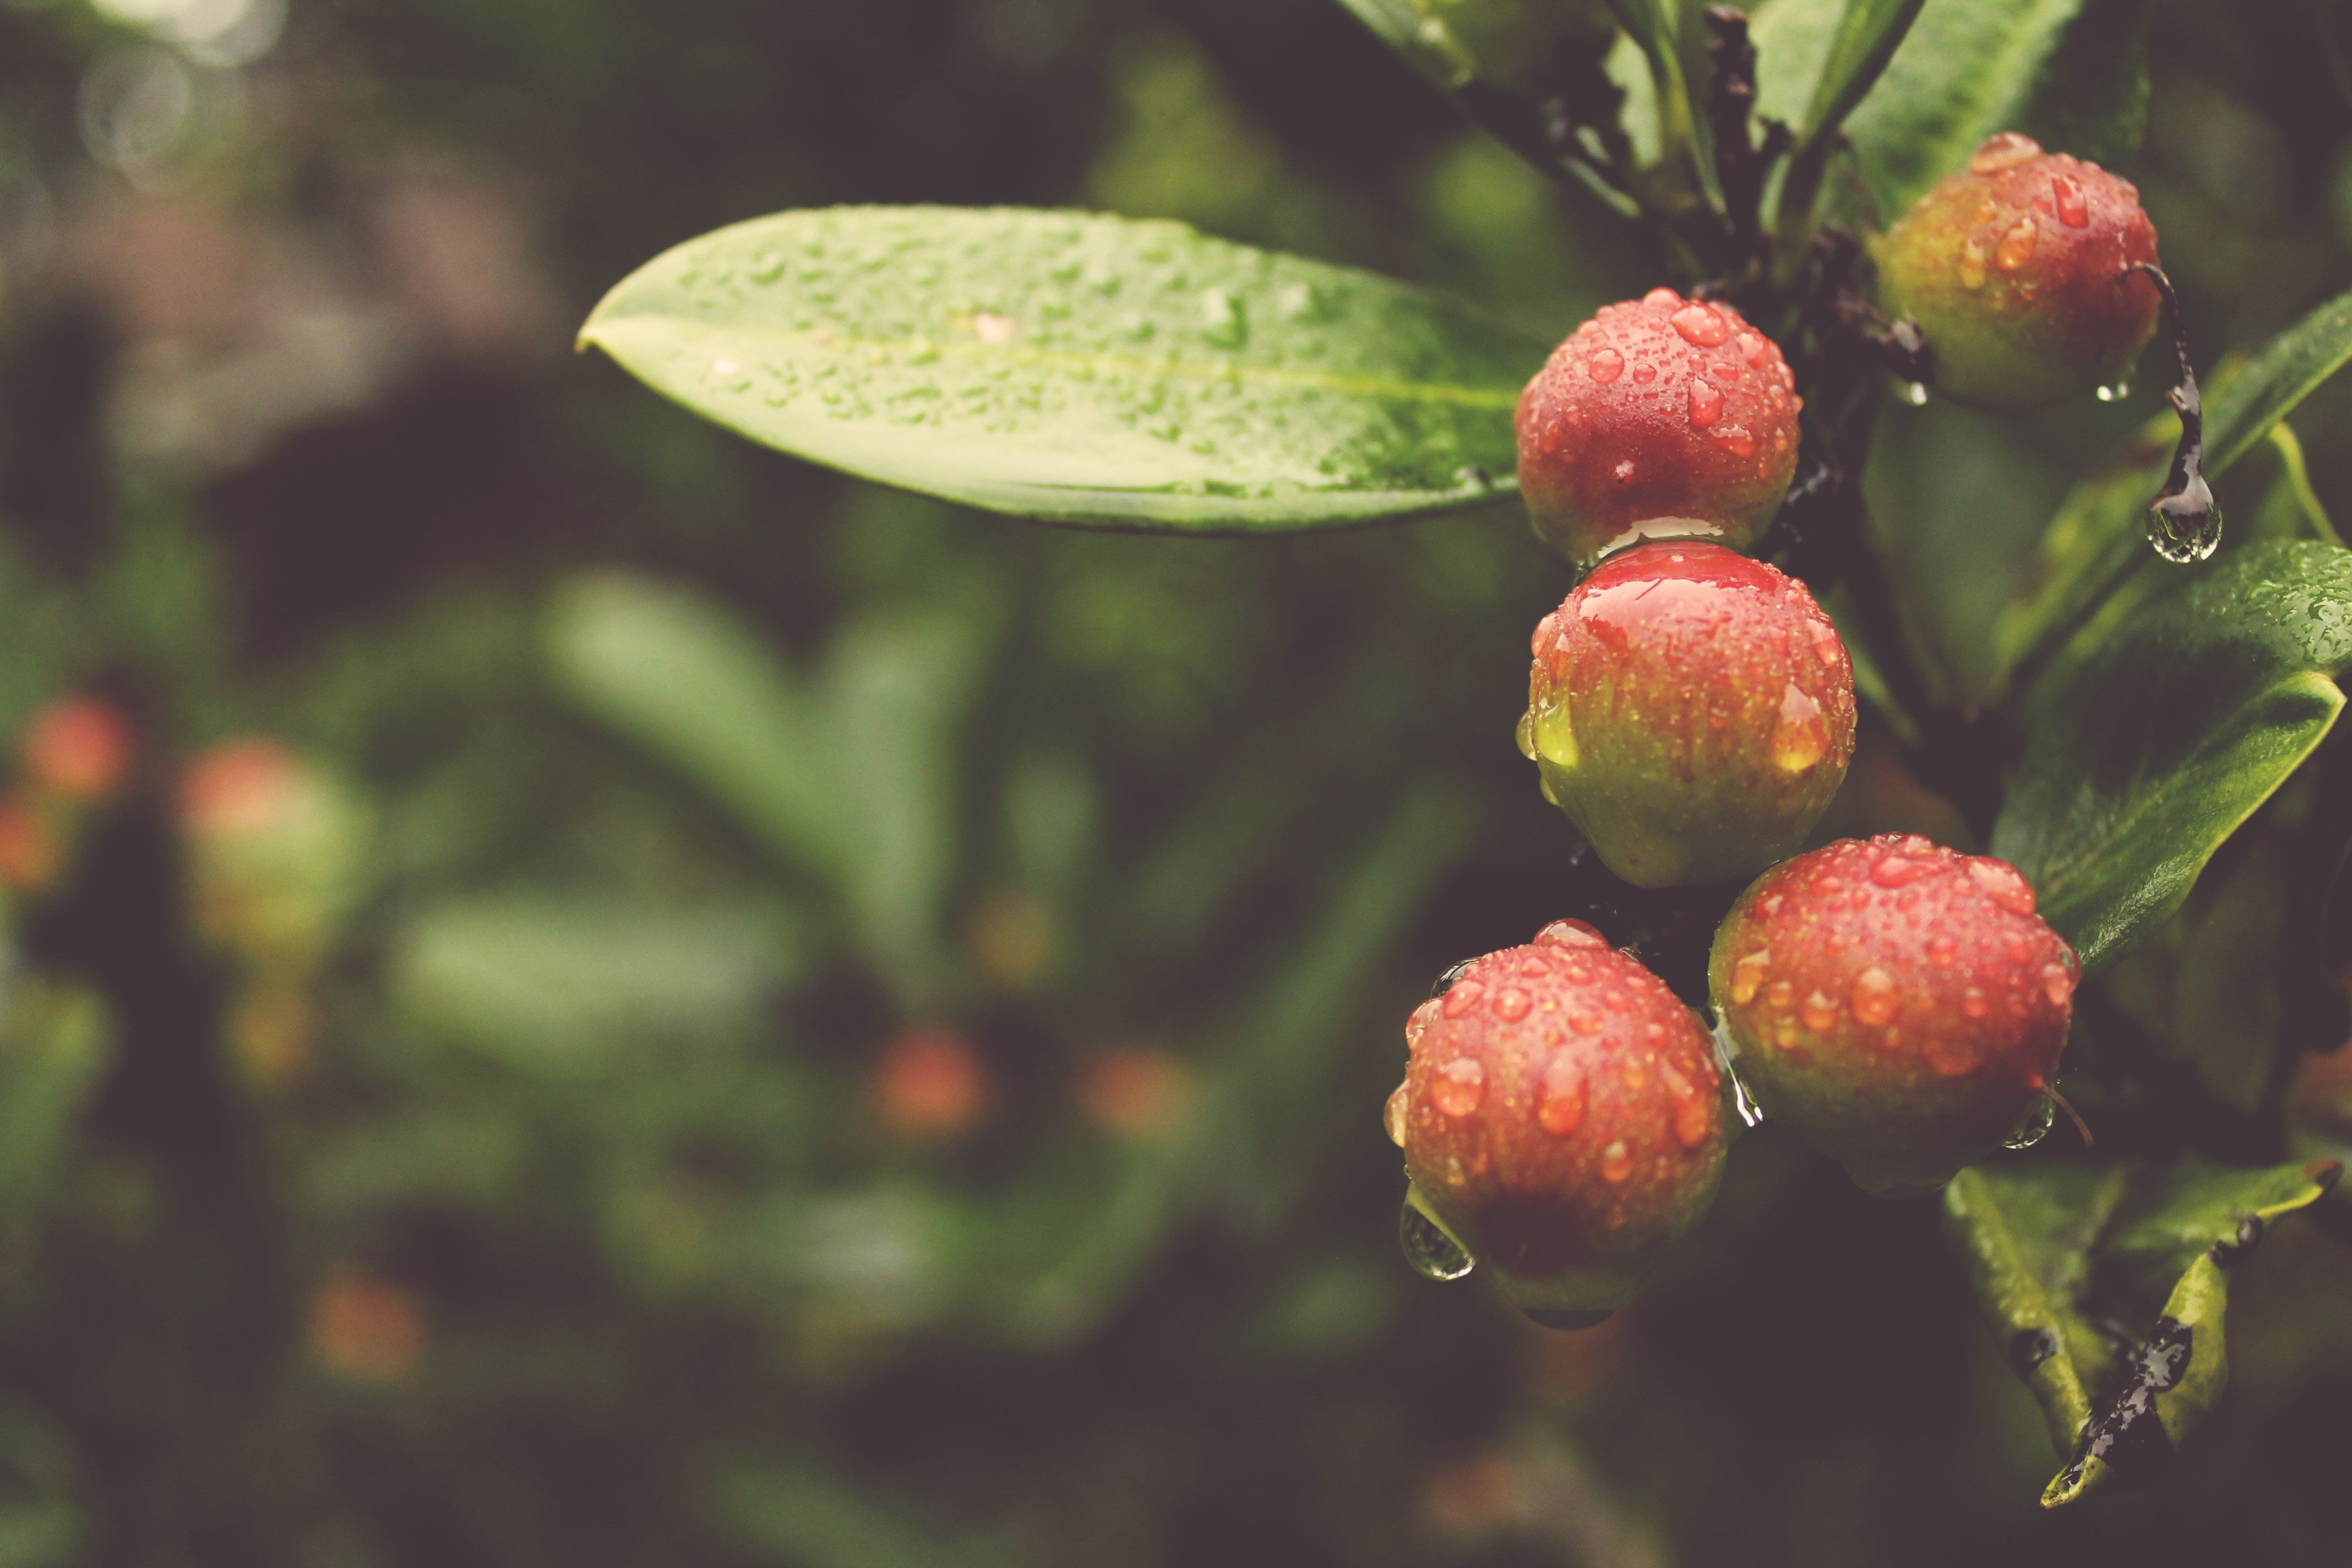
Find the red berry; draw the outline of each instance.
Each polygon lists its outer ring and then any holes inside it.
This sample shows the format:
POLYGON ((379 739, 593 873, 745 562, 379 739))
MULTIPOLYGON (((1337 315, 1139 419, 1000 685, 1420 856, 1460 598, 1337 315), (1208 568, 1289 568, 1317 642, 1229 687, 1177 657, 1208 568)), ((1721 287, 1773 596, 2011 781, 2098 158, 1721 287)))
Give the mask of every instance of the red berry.
POLYGON ((1636 300, 1605 307, 1561 344, 1524 391, 1517 408, 1518 479, 1538 535, 1581 566, 1642 538, 1704 537, 1745 549, 1770 522, 1787 492, 1797 456, 1801 400, 1781 352, 1727 303, 1691 301, 1663 287, 1636 300))
POLYGON ((2157 258, 2157 234, 2130 183, 2066 154, 2047 154, 2028 137, 2006 132, 1983 142, 1967 168, 1935 185, 1878 243, 1875 252, 1885 308, 1916 320, 1934 353, 1936 390, 1958 402, 2000 410, 2045 402, 2121 381, 2156 330, 2161 300, 2151 279, 2128 268, 2157 258))
POLYGON ((1388 1107, 1389 1131, 1404 1149, 1415 1202, 1477 1261, 1494 1271, 1513 1300, 1539 1321, 1560 1327, 1585 1327, 1620 1306, 1665 1245, 1696 1222, 1714 1195, 1727 1142, 1718 1070, 1706 1030, 1661 980, 1582 922, 1562 921, 1546 928, 1531 944, 1490 953, 1461 968, 1444 993, 1417 1009, 1407 1027, 1408 1073, 1388 1107))
POLYGON ((1528 710, 1519 728, 1520 749, 1539 765, 1545 795, 1579 823, 1612 871, 1639 886, 1660 887, 1746 876, 1791 851, 1827 807, 1853 756, 1856 717, 1851 662, 1833 625, 1801 582, 1716 544, 1656 543, 1615 555, 1593 571, 1535 631, 1528 710))
POLYGON ((2034 892, 2007 862, 1960 854, 1913 835, 1842 840, 1772 868, 1744 893, 1718 930, 1711 954, 1709 984, 1742 1079, 1768 1119, 1784 1122, 1809 1145, 1841 1161, 1864 1187, 1890 1192, 1934 1186, 1999 1149, 2043 1102, 2067 1036, 2079 967, 2074 950, 2034 913, 2034 892))
POLYGON ((37 784, 52 795, 76 801, 97 801, 113 794, 127 771, 134 744, 130 727, 114 706, 96 699, 68 699, 51 704, 37 714, 26 732, 24 750, 25 771, 37 784))
POLYGON ((908 1138, 947 1137, 966 1131, 985 1113, 992 1090, 985 1063, 963 1036, 944 1026, 910 1029, 887 1047, 875 1074, 874 1086, 878 1110, 890 1130, 908 1138))

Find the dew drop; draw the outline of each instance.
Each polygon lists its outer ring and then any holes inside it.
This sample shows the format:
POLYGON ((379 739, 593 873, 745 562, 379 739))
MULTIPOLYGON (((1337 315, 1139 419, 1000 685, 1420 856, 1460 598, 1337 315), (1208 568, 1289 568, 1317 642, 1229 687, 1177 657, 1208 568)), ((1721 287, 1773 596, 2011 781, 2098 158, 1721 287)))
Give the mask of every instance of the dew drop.
POLYGON ((1996 905, 2008 912, 2021 916, 2032 915, 2037 907, 2034 892, 2022 875, 2006 862, 1984 857, 1969 858, 1969 870, 1972 880, 1996 905))
POLYGON ((1801 1011, 1802 1021, 1807 1027, 1817 1032, 1827 1031, 1836 1023, 1838 1016, 1838 1006, 1832 999, 1818 988, 1809 994, 1804 1002, 1801 1011))
POLYGON ((2002 1141, 2002 1148, 2013 1151, 2032 1148, 2044 1139, 2053 1124, 2056 1110, 2054 1100, 2046 1090, 2035 1095, 2017 1125, 2002 1141))
POLYGON ((1706 380, 1694 378, 1689 384, 1688 397, 1688 416, 1690 424, 1696 428, 1704 430, 1713 426, 1721 415, 1724 405, 1724 394, 1706 380))
POLYGON ((1588 1009, 1580 1007, 1570 1009, 1568 1017, 1568 1024, 1570 1030, 1578 1035, 1590 1036, 1600 1033, 1602 1027, 1603 1021, 1600 1015, 1588 1009))
POLYGON ((1588 1106, 1585 1078, 1572 1054, 1564 1050, 1554 1053, 1546 1065, 1538 1087, 1537 1110, 1538 1124, 1550 1135, 1563 1137, 1573 1134, 1583 1122, 1588 1106))
POLYGON ((1926 954, 1930 963, 1937 967, 1948 967, 1954 963, 1956 955, 1956 943, 1950 937, 1939 935, 1930 940, 1926 948, 1926 954))
POLYGON ((2076 984, 2075 976, 2067 967, 2054 963, 2044 967, 2042 976, 2044 993, 2053 1006, 2064 1007, 2070 1004, 2076 984))
POLYGON ((1719 346, 1729 339, 1732 329, 1725 317, 1712 307, 1703 302, 1695 301, 1675 311, 1670 319, 1677 333, 1687 342, 1696 347, 1710 348, 1719 346))
POLYGON ((2028 136, 2013 132, 2001 132, 1990 136, 1979 145, 1971 157, 1969 166, 1970 172, 1979 175, 1992 175, 2038 156, 2043 152, 2039 143, 2028 136))
POLYGON ((1776 980, 1766 989, 1766 999, 1768 1005, 1777 1010, 1786 1010, 1794 1000, 1793 985, 1789 980, 1776 980))
POLYGON ((1829 734, 1820 704, 1792 682, 1786 684, 1771 741, 1772 756, 1777 766, 1786 773, 1801 773, 1818 763, 1829 750, 1829 734))
POLYGON ((1471 1273, 1475 1264, 1470 1255, 1408 1198, 1400 1215, 1399 1244, 1409 1265, 1424 1278, 1440 1281, 1458 1280, 1471 1273))
POLYGON ((1559 920, 1546 925, 1533 940, 1539 945, 1581 948, 1604 949, 1609 945, 1604 936, 1594 927, 1584 921, 1573 920, 1559 920))
POLYGON ((1430 1098, 1438 1110, 1448 1117, 1459 1118, 1475 1112, 1483 1101, 1485 1091, 1485 1074, 1480 1062, 1469 1058, 1457 1058, 1440 1068, 1431 1083, 1430 1098))
POLYGON ((1630 485, 1634 478, 1636 465, 1629 458, 1620 460, 1612 470, 1612 479, 1620 485, 1630 485))
POLYGON ((1656 308, 1681 304, 1681 296, 1673 289, 1662 286, 1652 289, 1643 297, 1642 303, 1646 306, 1656 308))
POLYGON ((2095 389, 2095 395, 2099 402, 2110 404, 2121 402, 2129 396, 2131 389, 2128 379, 2121 378, 2104 384, 2095 389))
POLYGON ((1911 381, 1898 384, 1896 390, 1903 402, 1907 405, 1915 407, 1925 406, 1930 399, 1929 390, 1924 382, 1911 381))
POLYGON ((1734 965, 1730 994, 1734 1004, 1745 1005, 1753 1001, 1762 986, 1770 960, 1769 948, 1759 948, 1742 956, 1734 965))
POLYGON ((1903 888, 1932 873, 1937 868, 1933 863, 1902 854, 1891 854, 1875 864, 1871 870, 1870 879, 1876 887, 1892 889, 1903 888))
POLYGON ((1513 985, 1500 990, 1495 998, 1494 1010, 1496 1015, 1505 1022, 1517 1022, 1527 1017, 1532 1007, 1532 999, 1526 990, 1513 985))
POLYGON ((2002 271, 2014 272, 2025 267, 2032 258, 2038 247, 2039 225, 2031 214, 2020 217, 2017 223, 2003 234, 1995 248, 1993 258, 1994 265, 2002 271))
POLYGON ((1019 322, 1013 318, 982 310, 972 317, 972 328, 975 335, 982 343, 992 346, 999 346, 1011 342, 1018 333, 1019 322))
POLYGON ((1873 965, 1857 976, 1852 988, 1851 1007, 1857 1021, 1867 1026, 1877 1026, 1890 1022, 1895 1014, 1898 1004, 1895 981, 1883 967, 1873 965))
POLYGON ((1988 250, 1980 238, 1971 236, 1963 242, 1958 271, 1962 284, 1971 290, 1984 286, 1988 274, 1988 250))
POLYGON ((2052 179, 2052 194, 2055 213, 2062 224, 2074 228, 2087 227, 2089 220, 2087 204, 2080 186, 2074 180, 2059 174, 2052 179))
POLYGON ((1757 445, 1752 434, 1742 426, 1728 425, 1721 427, 1717 433, 1717 437, 1727 450, 1738 458, 1754 455, 1757 445))
POLYGON ((1760 335, 1753 332, 1744 332, 1739 335, 1738 344, 1745 363, 1752 368, 1759 368, 1764 364, 1770 351, 1770 343, 1760 335))
POLYGON ((1980 988, 1970 986, 1964 991, 1960 1005, 1961 1010, 1966 1016, 1972 1019, 1983 1019, 1990 1012, 1990 1001, 1980 988))
POLYGON ((1621 1065, 1620 1075, 1622 1082, 1629 1090, 1640 1090, 1647 1081, 1646 1068, 1640 1058, 1629 1055, 1621 1065))
POLYGON ((1535 736, 1535 714, 1532 710, 1521 715, 1516 729, 1516 742, 1523 756, 1534 761, 1538 755, 1535 736))
POLYGON ((1481 982, 1472 979, 1461 979, 1444 994, 1442 1008, 1443 1016, 1449 1018, 1459 1017, 1477 1003, 1484 994, 1485 988, 1481 982))
POLYGON ((1647 385, 1655 380, 1657 373, 1656 368, 1654 364, 1645 362, 1635 364, 1632 379, 1637 384, 1647 385))
POLYGON ((1615 382, 1624 371, 1624 360, 1622 354, 1615 349, 1603 348, 1593 354, 1588 364, 1588 374, 1594 383, 1604 385, 1615 382))
POLYGON ((1409 1056, 1416 1052, 1432 1019, 1439 1011, 1440 1004, 1433 998, 1419 1005, 1409 1017, 1405 1028, 1405 1037, 1409 1056))
POLYGON ((1401 1149, 1405 1144, 1409 1123, 1410 1098, 1408 1085, 1401 1083, 1386 1101, 1383 1119, 1385 1130, 1393 1143, 1401 1149))
POLYGON ((1632 1173, 1633 1160, 1625 1142, 1621 1139, 1612 1142, 1603 1151, 1600 1164, 1600 1173, 1603 1180, 1612 1184, 1622 1184, 1632 1173))

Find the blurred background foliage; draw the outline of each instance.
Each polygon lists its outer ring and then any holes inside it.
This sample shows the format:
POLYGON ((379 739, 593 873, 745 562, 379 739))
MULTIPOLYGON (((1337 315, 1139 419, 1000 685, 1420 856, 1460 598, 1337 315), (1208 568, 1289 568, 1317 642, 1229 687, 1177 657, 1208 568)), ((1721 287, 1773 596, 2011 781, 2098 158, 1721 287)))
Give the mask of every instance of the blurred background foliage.
MULTIPOLYGON (((1444 964, 1592 908, 1565 832, 1512 750, 1528 628, 1567 584, 1514 514, 1251 544, 1052 532, 861 486, 724 437, 566 348, 601 288, 667 245, 740 216, 832 201, 1085 204, 1452 285, 1547 335, 1648 280, 1621 226, 1479 136, 1327 0, 0 0, 0 731, 19 737, 0 805, 0 1564, 901 1564, 2342 1563, 2350 1555, 2352 1264, 2309 1226, 2285 1226, 2239 1282, 2232 1395, 2168 1488, 2042 1516, 2042 1423, 1983 1334, 1927 1206, 1876 1204, 1769 1131, 1743 1142, 1721 1206, 1636 1308, 1590 1334, 1547 1335, 1475 1287, 1426 1284, 1396 1258, 1397 1161, 1378 1130, 1408 1006, 1444 964)), ((2316 5, 2161 0, 2142 185, 2201 346, 2255 342, 2352 279, 2352 108, 2331 76, 2316 5)), ((2148 390, 2123 405, 2003 423, 1937 406, 1890 413, 1869 482, 1922 639, 1960 687, 2069 479, 2158 406, 2148 390)), ((2352 391, 2338 386, 2296 416, 2317 500, 2352 502, 2352 391)), ((1857 767, 1841 832, 1937 814, 1886 751, 1857 767)), ((2335 1052, 2304 1085, 2313 1140, 2352 1142, 2352 1053, 2335 1052)), ((2250 942, 2223 888, 2195 916, 2250 942)))

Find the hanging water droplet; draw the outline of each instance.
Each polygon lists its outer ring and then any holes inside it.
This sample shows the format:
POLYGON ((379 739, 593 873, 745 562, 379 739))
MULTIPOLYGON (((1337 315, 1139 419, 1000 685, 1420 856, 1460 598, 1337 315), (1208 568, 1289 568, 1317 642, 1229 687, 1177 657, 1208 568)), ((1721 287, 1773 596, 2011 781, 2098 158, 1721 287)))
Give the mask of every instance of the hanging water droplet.
POLYGON ((2192 564, 2210 559, 2219 547, 2222 531, 2221 512, 2201 474, 2191 474, 2180 492, 2162 495, 2147 509, 2147 526, 2150 544, 2162 558, 2176 564, 2192 564))
POLYGON ((1472 1272, 1475 1262, 1467 1251, 1417 1206, 1409 1194, 1399 1218, 1399 1244, 1408 1264, 1424 1278, 1441 1282, 1460 1279, 1472 1272))
POLYGON ((1930 396, 1929 389, 1923 382, 1910 381, 1899 384, 1898 393, 1903 402, 1908 405, 1915 407, 1924 406, 1928 403, 1930 396))
POLYGON ((1618 350, 1604 348, 1593 354, 1587 366, 1588 375, 1597 384, 1608 384, 1616 381, 1624 370, 1624 358, 1618 350))
POLYGON ((1829 748, 1830 737, 1820 703, 1791 682, 1786 684, 1770 744, 1774 762, 1782 771, 1792 773, 1804 772, 1821 761, 1829 748))
POLYGON ((1737 1049, 1731 1041, 1727 1025, 1718 1020, 1711 1033, 1711 1040, 1717 1063, 1723 1079, 1731 1089, 1734 1110, 1745 1127, 1753 1128, 1765 1120, 1760 1107, 1736 1068, 1737 1049))
POLYGON ((1394 1144, 1400 1148, 1404 1146, 1409 1127, 1410 1097, 1407 1084, 1401 1083, 1389 1098, 1384 1108, 1383 1122, 1385 1131, 1394 1144))
POLYGON ((2002 1147, 2013 1151, 2029 1149, 2042 1142, 2053 1126, 2056 1112, 2055 1100, 2045 1090, 2035 1095, 2017 1126, 2003 1139, 2002 1147))
POLYGON ((2119 402, 2128 397, 2131 388, 2127 379, 2120 378, 2096 388, 2095 395, 2099 402, 2111 404, 2119 402))

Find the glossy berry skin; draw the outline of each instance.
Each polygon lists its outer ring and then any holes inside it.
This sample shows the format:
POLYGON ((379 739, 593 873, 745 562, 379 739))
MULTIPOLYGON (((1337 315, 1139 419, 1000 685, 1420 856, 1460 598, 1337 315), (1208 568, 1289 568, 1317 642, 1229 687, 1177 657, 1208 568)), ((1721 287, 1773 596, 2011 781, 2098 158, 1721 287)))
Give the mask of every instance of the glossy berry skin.
POLYGON ((1553 1327, 1587 1327, 1622 1304, 1662 1249, 1705 1213, 1718 1183, 1727 1141, 1718 1066, 1701 1022, 1657 977, 1580 921, 1549 925, 1530 944, 1488 954, 1464 966, 1444 992, 1418 1009, 1408 1025, 1409 1072, 1388 1107, 1389 1132, 1402 1145, 1419 1201, 1529 1315, 1553 1327))
POLYGON ((1538 764, 1545 796, 1576 820, 1611 870, 1637 886, 1662 887, 1746 877, 1795 849, 1835 795, 1853 755, 1856 718, 1851 660, 1833 626, 1801 582, 1718 545, 1695 542, 1651 543, 1614 555, 1595 569, 1534 632, 1528 711, 1518 732, 1521 750, 1538 764))
POLYGON ((1766 1117, 1841 1163, 1865 1189, 1893 1193, 1933 1187, 1999 1149, 2042 1102, 2067 1036, 2079 968, 2074 950, 2034 913, 2034 895, 2023 877, 2004 861, 1959 854, 1914 835, 1842 840, 1772 868, 1743 894, 1718 930, 1710 960, 1709 986, 1740 1077, 1766 1117))
POLYGON ((1887 312, 1916 319, 1934 353, 1934 389, 1957 402, 1999 411, 2045 403, 2121 382, 2157 328, 2161 301, 2154 283, 2127 267, 2157 260, 2157 235, 2131 184, 2069 155, 2046 153, 2026 136, 2003 132, 1981 144, 1968 167, 1935 185, 1876 245, 1881 301, 1887 312))
POLYGON ((1801 400, 1781 352, 1727 303, 1691 301, 1663 287, 1636 300, 1605 307, 1564 342, 1524 390, 1517 407, 1518 482, 1538 536, 1581 567, 1643 538, 1708 538, 1744 550, 1768 527, 1786 495, 1797 459, 1801 400))

